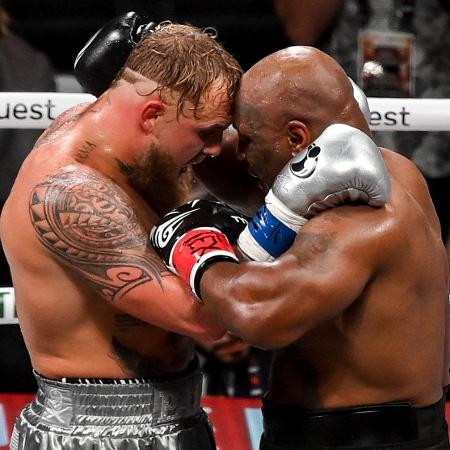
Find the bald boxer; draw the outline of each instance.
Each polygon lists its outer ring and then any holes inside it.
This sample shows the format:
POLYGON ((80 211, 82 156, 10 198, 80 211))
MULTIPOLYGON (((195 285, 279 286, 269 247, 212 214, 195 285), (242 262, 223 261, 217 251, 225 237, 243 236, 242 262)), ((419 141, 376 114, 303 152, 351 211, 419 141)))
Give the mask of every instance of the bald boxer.
MULTIPOLYGON (((166 263, 186 279, 205 305, 214 310, 231 332, 253 345, 275 350, 269 390, 263 402, 264 430, 260 446, 261 450, 312 449, 449 449, 444 390, 448 384, 448 267, 437 218, 424 180, 414 165, 398 154, 383 148, 380 154, 387 169, 386 189, 370 176, 369 192, 388 194, 385 202, 371 204, 369 196, 353 196, 366 182, 357 169, 377 166, 366 158, 376 157, 368 125, 353 96, 352 84, 340 66, 329 56, 311 47, 291 47, 267 56, 243 75, 236 102, 234 124, 239 134, 238 152, 267 195, 266 201, 240 237, 240 251, 256 261, 239 263, 230 245, 227 249, 229 262, 214 256, 215 243, 224 241, 227 234, 200 217, 195 225, 172 234, 171 242, 158 248, 166 263), (288 236, 296 235, 289 243, 281 232, 289 227, 288 236), (340 177, 348 173, 351 185, 340 177), (254 239, 242 239, 247 233, 254 239)), ((218 183, 217 192, 238 205, 238 190, 234 179, 229 193, 218 183)), ((165 220, 151 232, 154 237, 166 225, 165 220)), ((213 187, 213 176, 205 180, 213 187)))
MULTIPOLYGON (((60 116, 41 137, 22 167, 1 216, 1 238, 12 272, 19 320, 39 385, 37 400, 23 410, 17 421, 10 448, 31 450, 120 449, 185 450, 214 449, 215 445, 208 419, 200 406, 201 378, 194 355, 194 338, 219 338, 225 329, 195 298, 182 281, 168 270, 148 243, 148 232, 160 216, 183 200, 180 182, 188 166, 220 151, 222 133, 231 123, 231 98, 241 75, 239 64, 212 36, 188 25, 162 24, 139 40, 111 87, 92 104, 79 105, 60 116)), ((107 30, 105 41, 127 34, 131 40, 137 26, 134 15, 127 16, 107 30)))

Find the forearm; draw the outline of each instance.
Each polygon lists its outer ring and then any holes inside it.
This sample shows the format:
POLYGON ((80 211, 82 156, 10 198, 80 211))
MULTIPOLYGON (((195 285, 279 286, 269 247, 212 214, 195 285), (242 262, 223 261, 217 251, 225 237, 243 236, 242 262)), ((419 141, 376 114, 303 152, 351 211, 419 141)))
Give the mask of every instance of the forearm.
POLYGON ((174 275, 164 277, 161 283, 149 282, 136 287, 114 302, 115 306, 124 312, 158 327, 195 338, 219 339, 226 330, 214 311, 207 307, 194 297, 191 291, 180 278, 174 275))
POLYGON ((290 320, 290 315, 284 313, 285 306, 290 308, 295 304, 292 300, 297 292, 288 274, 297 267, 295 258, 285 258, 272 264, 249 261, 240 263, 230 242, 235 242, 246 223, 245 219, 225 204, 213 201, 197 200, 181 206, 164 217, 159 225, 152 230, 151 243, 167 266, 173 268, 198 297, 202 299, 207 308, 211 308, 227 329, 250 343, 261 347, 278 345, 289 327, 284 326, 286 319, 290 320), (267 326, 270 321, 273 335, 267 335, 267 326), (272 339, 267 345, 267 338, 272 339), (268 310, 271 314, 269 321, 268 310))
POLYGON ((233 290, 233 281, 239 272, 239 265, 233 263, 219 262, 207 268, 203 274, 200 284, 200 290, 203 301, 206 305, 220 316, 226 328, 232 332, 240 336, 241 334, 240 326, 241 322, 245 321, 245 301, 235 297, 233 290))
POLYGON ((298 327, 292 327, 291 318, 289 311, 292 302, 286 300, 291 296, 289 286, 283 276, 278 276, 279 271, 270 264, 253 262, 237 264, 223 262, 211 265, 203 274, 200 285, 201 295, 204 303, 212 308, 228 330, 235 335, 252 345, 263 348, 278 348, 290 344, 297 336, 298 327))

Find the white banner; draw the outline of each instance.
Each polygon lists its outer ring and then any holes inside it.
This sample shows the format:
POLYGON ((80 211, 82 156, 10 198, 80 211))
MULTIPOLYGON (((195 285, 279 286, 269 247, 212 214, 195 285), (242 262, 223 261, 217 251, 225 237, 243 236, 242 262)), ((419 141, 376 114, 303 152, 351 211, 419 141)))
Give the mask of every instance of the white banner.
MULTIPOLYGON (((370 126, 372 130, 425 131, 450 131, 450 99, 422 99, 400 98, 368 98, 371 115, 370 126)), ((71 106, 81 103, 94 101, 95 97, 89 94, 70 93, 0 92, 0 128, 22 128, 44 129, 61 113, 71 106)))
POLYGON ((15 301, 14 288, 10 287, 0 287, 0 325, 9 324, 13 324, 18 323, 17 314, 15 305, 15 301))
POLYGON ((48 93, 24 92, 0 92, 0 128, 43 129, 47 127, 57 116, 70 107, 80 103, 91 102, 96 98, 89 94, 57 93, 52 92, 48 93))
POLYGON ((419 131, 450 131, 450 99, 422 99, 400 98, 367 98, 371 112, 370 129, 375 130, 419 131))

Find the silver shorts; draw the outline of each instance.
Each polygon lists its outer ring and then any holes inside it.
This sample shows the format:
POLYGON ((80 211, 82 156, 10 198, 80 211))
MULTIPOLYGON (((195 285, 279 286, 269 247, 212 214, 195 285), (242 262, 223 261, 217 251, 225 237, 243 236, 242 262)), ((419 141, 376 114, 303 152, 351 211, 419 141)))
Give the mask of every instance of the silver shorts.
POLYGON ((187 374, 167 381, 147 382, 120 380, 118 384, 89 384, 67 383, 46 379, 36 374, 39 387, 36 400, 23 409, 15 424, 10 446, 10 450, 192 450, 212 450, 216 448, 209 420, 206 414, 200 406, 202 377, 197 369, 187 374))

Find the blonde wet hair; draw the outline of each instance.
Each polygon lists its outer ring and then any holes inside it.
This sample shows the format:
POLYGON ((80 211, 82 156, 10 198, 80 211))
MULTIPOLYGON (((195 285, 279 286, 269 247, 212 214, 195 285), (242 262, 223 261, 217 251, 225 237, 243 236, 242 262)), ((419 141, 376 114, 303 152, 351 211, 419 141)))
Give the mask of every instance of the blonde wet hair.
POLYGON ((243 70, 237 61, 216 39, 216 35, 213 29, 201 29, 190 25, 176 24, 169 22, 164 22, 157 26, 156 30, 145 35, 133 50, 122 69, 118 74, 115 81, 122 79, 133 83, 133 77, 127 69, 136 72, 153 81, 157 84, 160 91, 174 91, 179 94, 177 102, 177 111, 181 113, 186 102, 191 102, 196 113, 212 87, 224 90, 226 99, 233 99, 243 70))

